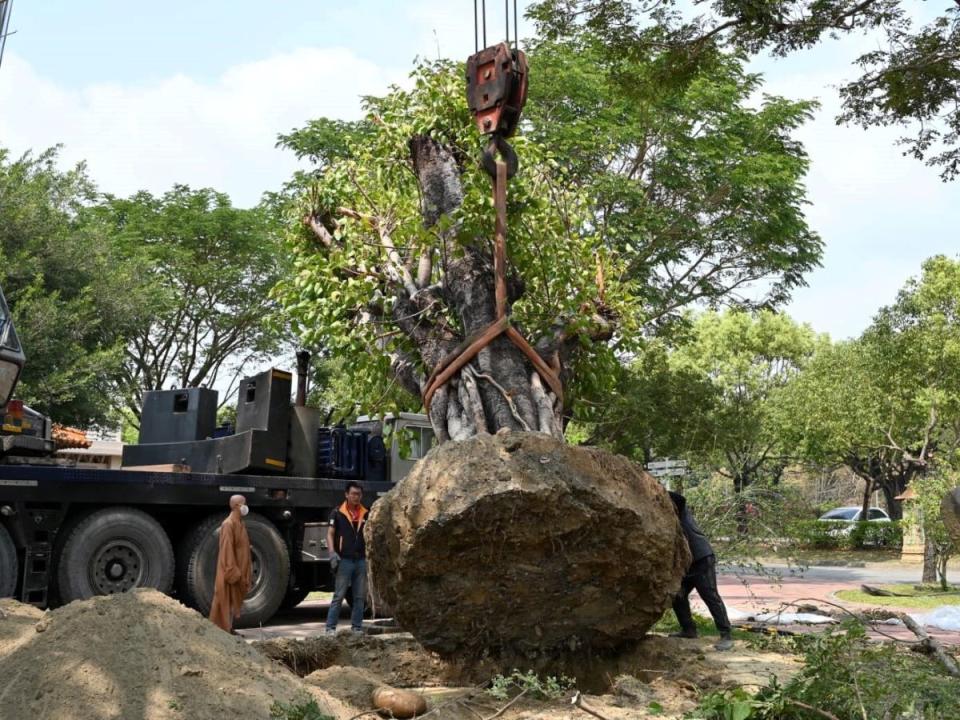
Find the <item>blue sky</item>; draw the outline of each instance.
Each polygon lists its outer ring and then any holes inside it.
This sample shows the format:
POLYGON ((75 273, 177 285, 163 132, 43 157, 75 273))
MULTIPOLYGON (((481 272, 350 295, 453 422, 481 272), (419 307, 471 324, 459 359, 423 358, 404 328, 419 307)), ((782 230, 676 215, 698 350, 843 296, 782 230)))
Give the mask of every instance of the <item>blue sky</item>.
MULTIPOLYGON (((86 160, 91 174, 102 190, 125 195, 142 188, 160 193, 176 181, 225 190, 239 206, 254 204, 262 191, 278 187, 296 166, 292 158, 273 147, 276 135, 317 116, 358 117, 360 95, 382 92, 390 82, 402 82, 417 55, 464 57, 474 48, 471 0, 341 1, 276 0, 271 3, 217 0, 138 3, 105 0, 86 2, 14 0, 9 41, 0 74, 0 144, 16 153, 62 143, 64 163, 86 160)), ((834 87, 854 73, 849 61, 876 44, 875 38, 852 36, 785 59, 759 58, 750 67, 767 78, 767 91, 792 97, 819 97, 824 108, 799 134, 811 157, 808 218, 825 241, 824 267, 808 276, 810 287, 798 291, 788 310, 797 318, 837 338, 859 334, 879 306, 891 302, 905 279, 918 273, 923 259, 935 253, 958 254, 960 184, 943 185, 934 170, 903 156, 894 143, 898 130, 837 127, 833 120, 839 105, 834 87)), ((490 1, 491 39, 502 26, 502 3, 490 1)), ((524 21, 520 35, 531 32, 524 21)))

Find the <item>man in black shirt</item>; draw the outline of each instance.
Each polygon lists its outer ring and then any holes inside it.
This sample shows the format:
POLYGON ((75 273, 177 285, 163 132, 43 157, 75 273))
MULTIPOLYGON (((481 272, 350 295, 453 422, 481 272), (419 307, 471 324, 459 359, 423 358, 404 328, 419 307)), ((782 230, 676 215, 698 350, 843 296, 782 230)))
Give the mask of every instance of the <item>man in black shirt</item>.
POLYGON ((726 651, 732 648, 731 626, 722 600, 717 589, 716 568, 716 556, 707 538, 695 521, 687 506, 686 499, 678 493, 668 492, 673 502, 692 555, 692 563, 683 578, 680 591, 673 603, 673 609, 682 629, 681 633, 674 633, 675 637, 696 638, 698 633, 693 619, 688 596, 695 588, 710 612, 721 638, 715 646, 717 650, 726 651))
POLYGON ((361 504, 362 488, 358 483, 351 481, 346 484, 344 502, 331 513, 327 537, 331 570, 335 577, 335 589, 326 620, 326 634, 335 634, 343 599, 348 589, 352 587, 351 614, 352 632, 361 633, 366 595, 366 576, 365 545, 363 530, 366 520, 367 509, 361 504))

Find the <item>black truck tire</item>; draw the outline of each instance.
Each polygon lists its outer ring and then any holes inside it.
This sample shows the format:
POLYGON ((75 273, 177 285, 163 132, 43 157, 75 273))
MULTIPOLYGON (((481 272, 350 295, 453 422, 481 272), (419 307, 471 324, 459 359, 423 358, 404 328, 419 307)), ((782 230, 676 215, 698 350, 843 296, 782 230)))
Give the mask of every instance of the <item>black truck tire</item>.
POLYGON ((13 597, 15 592, 18 579, 19 569, 16 548, 10 535, 6 528, 0 523, 0 598, 13 597))
POLYGON ((167 534, 156 520, 146 513, 130 507, 110 507, 93 512, 74 526, 65 541, 57 561, 57 584, 61 602, 66 603, 95 596, 127 591, 139 587, 154 588, 165 593, 171 592, 174 576, 174 554, 167 534))
MULTIPOLYGON (((253 585, 244 602, 241 616, 236 623, 237 627, 257 626, 272 617, 280 607, 287 593, 290 568, 289 552, 283 539, 272 523, 261 515, 251 513, 244 519, 252 547, 253 561, 253 585)), ((201 521, 184 539, 178 555, 178 587, 185 602, 207 616, 212 605, 219 548, 219 527, 225 516, 218 514, 201 521)))
POLYGON ((288 589, 281 604, 280 609, 283 610, 289 610, 295 608, 304 601, 311 591, 310 589, 304 588, 294 588, 292 589, 288 589))

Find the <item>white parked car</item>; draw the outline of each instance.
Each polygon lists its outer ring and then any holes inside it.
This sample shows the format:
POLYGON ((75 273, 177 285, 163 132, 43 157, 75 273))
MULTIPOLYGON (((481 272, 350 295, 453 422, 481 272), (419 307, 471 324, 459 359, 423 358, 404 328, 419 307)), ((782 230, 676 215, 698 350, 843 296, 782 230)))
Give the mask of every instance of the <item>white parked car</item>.
MULTIPOLYGON (((830 510, 818 519, 822 521, 855 522, 861 519, 862 508, 858 506, 847 506, 830 510)), ((890 518, 887 513, 883 509, 875 507, 868 508, 868 521, 890 522, 890 518)))
MULTIPOLYGON (((850 535, 856 523, 861 518, 862 508, 858 506, 848 506, 833 509, 822 515, 819 520, 833 523, 837 523, 837 527, 829 529, 828 534, 837 537, 844 537, 850 535)), ((882 508, 870 507, 868 511, 868 521, 879 522, 891 522, 890 517, 882 508)))

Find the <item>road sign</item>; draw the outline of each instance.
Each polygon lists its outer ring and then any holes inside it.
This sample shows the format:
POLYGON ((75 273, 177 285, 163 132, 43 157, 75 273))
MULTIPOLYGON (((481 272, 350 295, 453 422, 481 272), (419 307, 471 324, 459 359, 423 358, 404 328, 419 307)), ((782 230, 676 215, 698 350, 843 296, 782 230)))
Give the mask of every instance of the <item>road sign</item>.
POLYGON ((654 461, 646 464, 646 470, 654 477, 677 476, 683 476, 687 474, 688 470, 688 465, 687 461, 680 459, 665 459, 667 460, 654 461))
POLYGON ((687 468, 668 468, 666 469, 660 469, 648 470, 648 472, 651 476, 656 478, 663 477, 687 476, 688 472, 687 468))

